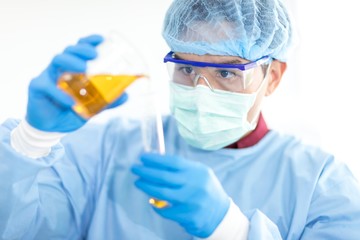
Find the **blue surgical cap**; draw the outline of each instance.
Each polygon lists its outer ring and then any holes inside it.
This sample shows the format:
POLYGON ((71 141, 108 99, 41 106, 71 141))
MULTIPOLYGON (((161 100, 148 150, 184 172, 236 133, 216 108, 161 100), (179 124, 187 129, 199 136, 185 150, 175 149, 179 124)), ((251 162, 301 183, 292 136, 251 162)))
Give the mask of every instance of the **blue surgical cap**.
POLYGON ((209 54, 213 55, 236 56, 250 60, 255 60, 267 55, 281 61, 287 61, 288 50, 292 44, 292 28, 289 15, 283 4, 280 0, 174 0, 167 11, 163 28, 163 36, 172 51, 186 53, 190 53, 200 55, 209 54))

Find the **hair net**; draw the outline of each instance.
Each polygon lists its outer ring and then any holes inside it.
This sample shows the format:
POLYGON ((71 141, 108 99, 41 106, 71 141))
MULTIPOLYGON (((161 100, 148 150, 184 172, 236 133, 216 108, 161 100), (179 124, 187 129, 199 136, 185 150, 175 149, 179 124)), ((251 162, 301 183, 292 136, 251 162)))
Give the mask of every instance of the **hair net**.
POLYGON ((291 45, 292 35, 292 28, 288 13, 283 4, 280 0, 174 0, 168 10, 164 21, 163 32, 163 36, 172 51, 202 55, 206 54, 238 56, 250 60, 255 60, 263 56, 268 55, 281 61, 286 61, 288 50, 291 45))

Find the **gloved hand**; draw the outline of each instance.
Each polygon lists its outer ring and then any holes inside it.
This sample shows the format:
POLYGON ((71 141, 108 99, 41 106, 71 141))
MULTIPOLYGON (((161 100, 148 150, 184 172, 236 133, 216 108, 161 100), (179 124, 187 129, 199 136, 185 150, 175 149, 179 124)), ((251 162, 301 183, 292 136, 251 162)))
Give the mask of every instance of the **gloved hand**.
MULTIPOLYGON (((86 120, 77 115, 72 109, 74 102, 71 97, 62 91, 56 86, 58 78, 65 72, 84 73, 86 69, 86 61, 96 58, 96 51, 95 47, 104 40, 100 35, 92 35, 87 37, 80 39, 76 45, 67 47, 61 54, 55 56, 48 67, 37 77, 32 80, 29 86, 28 95, 28 101, 26 119, 30 125, 40 130, 52 132, 68 132, 76 130, 85 124, 86 120)), ((128 95, 124 94, 107 108, 111 108, 119 105, 126 101, 128 95)))
POLYGON ((154 207, 155 211, 162 216, 177 222, 189 233, 194 236, 204 238, 210 236, 224 217, 230 205, 230 199, 222 187, 216 176, 210 168, 198 162, 183 159, 176 156, 153 154, 142 154, 140 157, 142 164, 134 165, 131 171, 140 177, 135 183, 136 186, 150 196, 158 199, 167 201, 171 206, 160 209, 154 207))

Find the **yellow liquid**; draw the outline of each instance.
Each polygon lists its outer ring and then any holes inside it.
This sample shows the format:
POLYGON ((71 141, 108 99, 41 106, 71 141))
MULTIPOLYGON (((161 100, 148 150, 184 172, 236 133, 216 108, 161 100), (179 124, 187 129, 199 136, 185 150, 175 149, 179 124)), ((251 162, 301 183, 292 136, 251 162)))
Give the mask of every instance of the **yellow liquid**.
POLYGON ((160 200, 154 198, 150 198, 149 201, 149 203, 157 208, 163 208, 168 206, 168 203, 166 201, 160 200))
POLYGON ((64 73, 60 78, 58 82, 58 87, 71 96, 76 103, 73 109, 81 116, 86 119, 90 118, 102 110, 108 105, 117 99, 132 82, 139 78, 144 77, 143 75, 96 75, 88 76, 85 74, 64 73))

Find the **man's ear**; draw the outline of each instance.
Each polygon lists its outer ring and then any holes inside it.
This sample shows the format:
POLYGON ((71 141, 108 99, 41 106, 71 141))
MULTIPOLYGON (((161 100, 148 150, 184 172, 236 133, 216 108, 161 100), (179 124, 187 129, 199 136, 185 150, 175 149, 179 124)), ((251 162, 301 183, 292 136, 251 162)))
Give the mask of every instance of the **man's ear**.
POLYGON ((287 65, 285 62, 281 62, 277 60, 273 60, 270 67, 269 71, 268 82, 267 90, 266 91, 265 96, 268 96, 272 94, 278 86, 280 82, 285 71, 286 71, 287 65))

